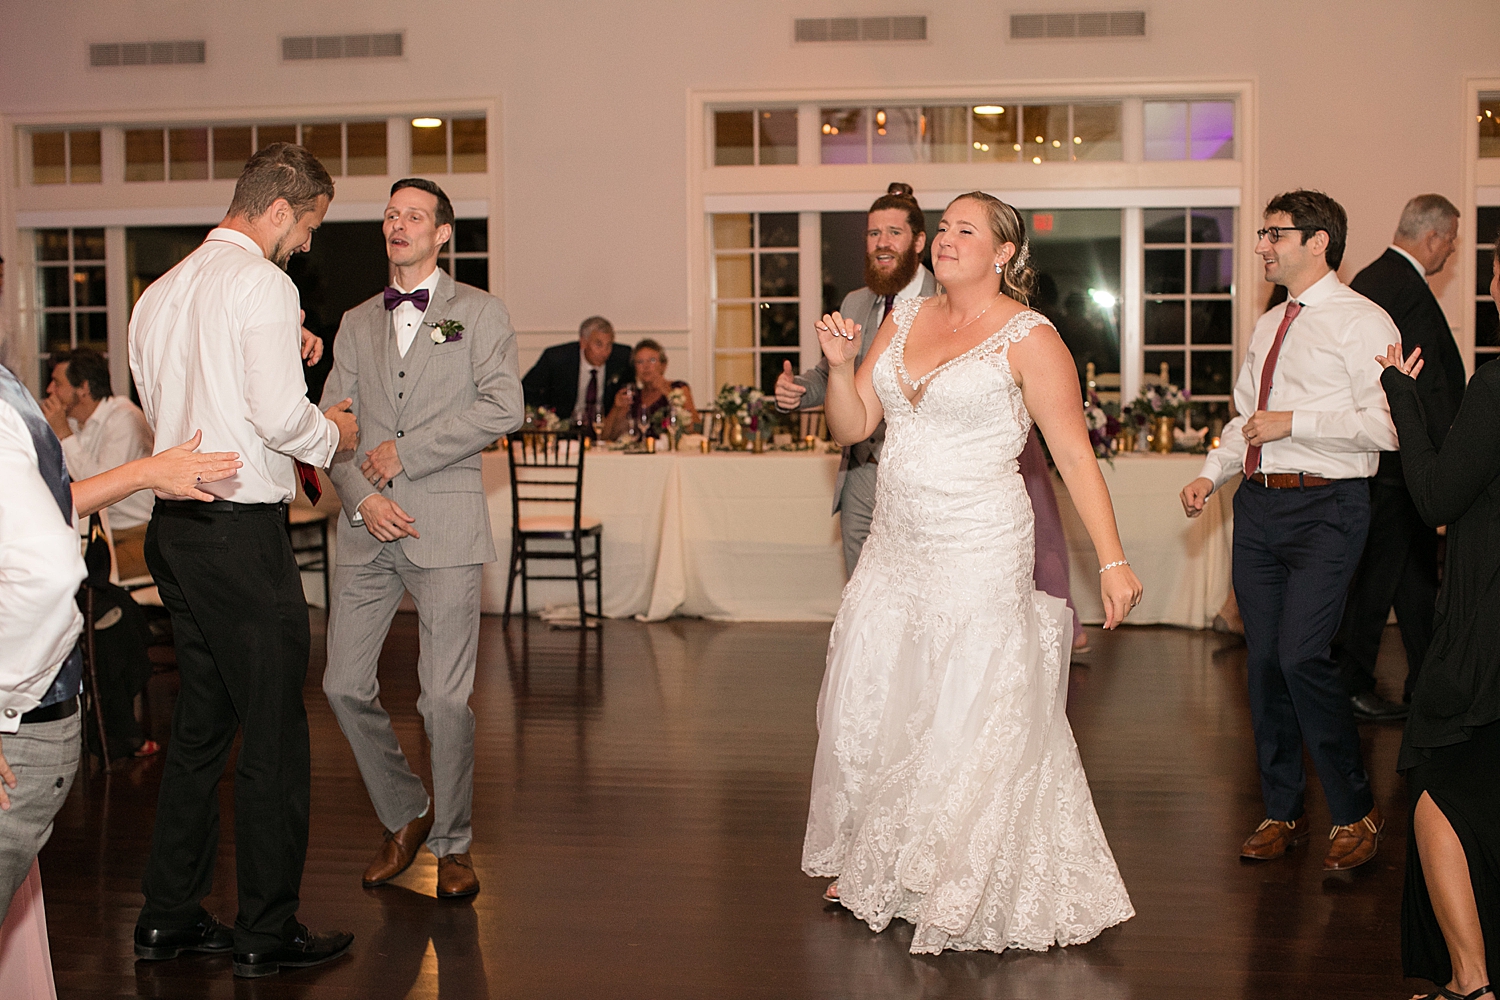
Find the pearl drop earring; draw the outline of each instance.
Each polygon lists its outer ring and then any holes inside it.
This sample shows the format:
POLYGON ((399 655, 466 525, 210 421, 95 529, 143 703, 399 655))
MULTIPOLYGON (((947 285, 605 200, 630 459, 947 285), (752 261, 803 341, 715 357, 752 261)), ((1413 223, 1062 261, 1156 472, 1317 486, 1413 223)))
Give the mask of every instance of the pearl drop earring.
POLYGON ((1002 263, 998 262, 995 265, 995 270, 996 274, 1001 274, 1003 269, 1002 263))

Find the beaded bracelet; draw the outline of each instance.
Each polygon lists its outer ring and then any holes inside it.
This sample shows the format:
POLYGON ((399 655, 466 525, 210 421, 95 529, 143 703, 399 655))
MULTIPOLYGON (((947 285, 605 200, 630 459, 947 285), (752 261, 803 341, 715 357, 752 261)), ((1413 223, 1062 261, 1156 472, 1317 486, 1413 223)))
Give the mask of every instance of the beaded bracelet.
POLYGON ((1111 562, 1101 567, 1099 571, 1101 575, 1106 571, 1115 568, 1129 565, 1128 560, 1123 559, 1117 561, 1111 562))

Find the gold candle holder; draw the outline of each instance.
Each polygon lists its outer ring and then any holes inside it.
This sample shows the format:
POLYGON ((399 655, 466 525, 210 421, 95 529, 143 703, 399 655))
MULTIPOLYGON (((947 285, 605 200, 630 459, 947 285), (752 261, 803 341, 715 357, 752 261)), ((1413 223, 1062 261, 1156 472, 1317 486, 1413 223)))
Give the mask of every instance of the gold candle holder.
POLYGON ((710 453, 711 447, 710 443, 707 438, 705 438, 699 442, 700 452, 706 454, 710 453))
POLYGON ((655 453, 657 449, 657 438, 647 436, 644 440, 646 453, 655 453))
POLYGON ((803 438, 804 449, 811 450, 815 449, 818 439, 815 435, 808 435, 803 438))

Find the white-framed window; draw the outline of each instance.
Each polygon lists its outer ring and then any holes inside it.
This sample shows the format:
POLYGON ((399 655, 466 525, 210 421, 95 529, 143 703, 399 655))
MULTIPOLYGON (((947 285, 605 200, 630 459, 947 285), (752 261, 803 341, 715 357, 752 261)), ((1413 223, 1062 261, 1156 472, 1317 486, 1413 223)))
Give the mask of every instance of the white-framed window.
POLYGON ((1235 159, 1235 102, 1222 100, 1184 101, 1165 101, 1147 100, 1143 106, 1144 160, 1152 161, 1235 159))
POLYGON ((50 378, 53 356, 84 345, 107 356, 109 348, 106 303, 106 240, 103 228, 37 229, 34 234, 39 356, 42 387, 50 378))
POLYGON ((1475 311, 1474 368, 1500 355, 1500 317, 1497 313, 1497 305, 1489 293, 1497 234, 1500 234, 1500 206, 1479 206, 1476 213, 1476 239, 1475 282, 1476 306, 1475 311))
POLYGON ((1228 207, 1145 208, 1142 237, 1144 318, 1141 369, 1145 378, 1163 378, 1187 392, 1191 400, 1191 425, 1201 426, 1229 419, 1234 377, 1234 296, 1236 265, 1236 209, 1228 207))
POLYGON ((725 109, 714 112, 714 166, 765 165, 795 165, 798 161, 798 109, 782 108, 725 109))
POLYGON ((455 219, 453 238, 441 249, 438 264, 457 281, 485 290, 489 289, 488 266, 488 219, 484 218, 455 219))
POLYGON ((410 122, 411 169, 414 174, 483 173, 487 171, 487 123, 484 115, 444 116, 416 116, 410 122))
POLYGON ((713 356, 713 386, 746 385, 770 391, 785 361, 800 369, 800 315, 801 302, 799 213, 728 213, 709 216, 713 262, 711 280, 713 356))
POLYGON ((1097 101, 1081 103, 1026 104, 995 101, 965 104, 916 106, 876 105, 820 108, 820 162, 826 164, 1060 162, 1123 159, 1121 101, 1097 101))
POLYGON ((202 126, 125 128, 124 133, 126 182, 194 181, 237 178, 252 153, 278 141, 301 144, 316 156, 333 176, 385 175, 388 171, 387 124, 384 119, 369 121, 341 121, 310 123, 231 124, 202 126))
POLYGON ((97 129, 37 131, 31 133, 31 183, 37 185, 66 184, 96 184, 102 181, 101 130, 97 129))
MULTIPOLYGON (((1500 158, 1500 92, 1480 92, 1476 115, 1478 134, 1478 154, 1480 158, 1500 158)), ((1482 237, 1487 234, 1480 232, 1482 237)))

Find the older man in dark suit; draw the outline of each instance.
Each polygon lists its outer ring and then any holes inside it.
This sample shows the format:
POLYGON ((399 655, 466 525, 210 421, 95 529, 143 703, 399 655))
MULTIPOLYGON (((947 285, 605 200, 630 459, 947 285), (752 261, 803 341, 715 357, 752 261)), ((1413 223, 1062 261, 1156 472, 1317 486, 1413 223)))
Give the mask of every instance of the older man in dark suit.
MULTIPOLYGON (((1403 699, 1408 702, 1433 633, 1437 588, 1437 533, 1421 519, 1406 488, 1398 452, 1381 452, 1377 474, 1371 481, 1371 525, 1361 562, 1352 582, 1337 645, 1340 666, 1348 684, 1356 718, 1365 721, 1402 719, 1408 713, 1406 704, 1384 700, 1375 691, 1374 668, 1383 629, 1394 605, 1409 663, 1403 699)), ((1354 278, 1350 287, 1380 305, 1400 329, 1405 355, 1420 347, 1425 364, 1417 382, 1432 443, 1440 448, 1462 400, 1466 382, 1464 364, 1446 318, 1426 279, 1442 270, 1456 246, 1460 211, 1443 195, 1425 194, 1412 198, 1405 206, 1392 245, 1354 278)))
POLYGON ((611 409, 615 394, 633 375, 630 347, 614 344, 615 332, 609 321, 601 316, 592 316, 581 323, 578 342, 556 345, 546 349, 522 380, 526 406, 550 408, 560 417, 589 428, 611 409))

